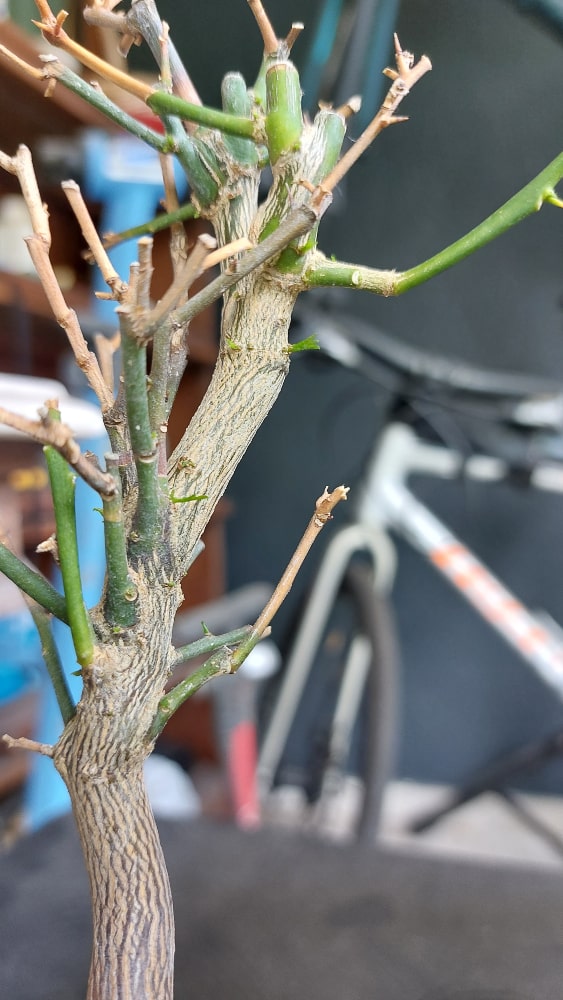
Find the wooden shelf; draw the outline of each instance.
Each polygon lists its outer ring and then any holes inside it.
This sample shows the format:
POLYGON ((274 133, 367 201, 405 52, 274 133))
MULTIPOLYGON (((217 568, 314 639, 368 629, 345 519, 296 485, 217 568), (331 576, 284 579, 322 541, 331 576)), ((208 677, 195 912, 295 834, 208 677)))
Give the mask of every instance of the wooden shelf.
MULTIPOLYGON (((20 143, 31 145, 40 137, 46 135, 69 135, 86 126, 101 127, 108 130, 112 127, 102 115, 58 83, 49 99, 44 97, 46 84, 31 77, 15 63, 3 56, 0 59, 0 105, 4 111, 0 125, 1 147, 11 156, 20 143)), ((31 37, 10 20, 0 21, 0 43, 25 61, 35 66, 40 66, 39 54, 41 50, 31 37)), ((41 42, 39 31, 36 35, 41 42)))
MULTIPOLYGON (((56 375, 54 364, 67 345, 65 335, 56 323, 40 282, 33 278, 0 271, 0 327, 6 334, 0 347, 0 370, 5 372, 20 371, 22 342, 18 340, 18 329, 22 324, 26 327, 29 351, 43 360, 36 361, 26 374, 56 375), (43 364, 47 367, 41 371, 35 370, 43 364)), ((197 365, 211 366, 215 362, 217 351, 213 310, 208 310, 202 319, 196 318, 190 327, 190 360, 197 365)), ((94 299, 89 288, 84 282, 77 282, 73 288, 65 292, 66 303, 80 316, 87 317, 87 327, 95 329, 94 299)))

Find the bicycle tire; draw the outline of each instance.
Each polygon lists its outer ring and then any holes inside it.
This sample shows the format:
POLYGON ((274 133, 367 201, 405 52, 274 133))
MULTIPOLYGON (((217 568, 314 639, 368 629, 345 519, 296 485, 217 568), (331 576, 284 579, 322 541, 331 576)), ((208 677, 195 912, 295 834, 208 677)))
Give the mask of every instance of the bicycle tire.
POLYGON ((376 837, 385 787, 394 769, 397 734, 398 670, 397 646, 391 611, 386 598, 376 592, 371 571, 367 564, 356 562, 349 566, 334 597, 291 728, 284 753, 277 770, 276 786, 301 788, 309 804, 310 827, 320 835, 335 837, 334 816, 342 820, 343 799, 337 799, 346 778, 358 778, 361 785, 360 805, 356 803, 351 831, 347 829, 344 837, 373 842, 376 837), (348 716, 343 733, 335 721, 339 705, 348 716))

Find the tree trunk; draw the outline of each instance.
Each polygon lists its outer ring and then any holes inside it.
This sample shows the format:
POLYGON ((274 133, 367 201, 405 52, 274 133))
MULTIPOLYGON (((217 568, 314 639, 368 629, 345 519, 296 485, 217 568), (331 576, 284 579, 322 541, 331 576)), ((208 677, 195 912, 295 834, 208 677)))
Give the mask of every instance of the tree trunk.
POLYGON ((93 945, 87 996, 87 1000, 171 1000, 173 992, 174 924, 170 886, 156 826, 144 788, 142 767, 137 764, 125 775, 90 774, 87 778, 76 773, 66 775, 91 887, 93 924, 93 945))
POLYGON ((170 885, 156 827, 144 786, 143 763, 152 747, 147 735, 169 672, 171 626, 178 602, 178 590, 153 574, 151 581, 140 581, 140 622, 135 630, 97 646, 94 664, 84 671, 84 690, 74 718, 67 725, 54 751, 54 761, 69 790, 91 887, 93 920, 93 946, 87 1000, 173 1000, 174 923, 170 885))

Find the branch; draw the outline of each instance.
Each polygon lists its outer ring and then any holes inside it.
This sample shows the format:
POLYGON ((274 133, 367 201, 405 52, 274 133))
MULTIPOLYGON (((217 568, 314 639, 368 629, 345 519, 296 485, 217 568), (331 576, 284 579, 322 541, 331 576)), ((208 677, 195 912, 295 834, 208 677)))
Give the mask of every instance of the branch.
POLYGON ((253 627, 251 634, 239 646, 231 658, 231 672, 236 672, 262 636, 288 594, 306 556, 323 527, 332 517, 332 511, 339 502, 346 499, 349 488, 341 486, 329 493, 327 488, 316 502, 314 513, 290 561, 272 595, 253 627))
POLYGON ((425 262, 397 275, 395 294, 400 294, 424 282, 450 267, 493 240, 530 215, 540 210, 544 203, 550 203, 563 208, 563 203, 557 196, 553 188, 563 179, 563 152, 538 175, 507 202, 481 223, 467 234, 425 262))
POLYGON ((52 419, 46 411, 40 415, 40 419, 35 421, 0 407, 0 423, 14 428, 44 445, 49 445, 59 452, 75 470, 93 489, 102 494, 112 495, 115 487, 112 478, 103 473, 81 450, 72 430, 68 425, 52 419))
POLYGON ((61 714, 65 726, 75 714, 76 710, 52 632, 52 625, 50 616, 44 608, 40 606, 34 601, 27 598, 26 602, 40 637, 42 654, 61 714))
POLYGON ((150 109, 160 116, 167 115, 174 115, 185 121, 191 122, 212 129, 217 129, 225 134, 259 142, 264 141, 260 129, 256 122, 249 118, 240 116, 205 106, 190 103, 181 98, 163 91, 154 91, 146 98, 146 102, 150 109))
MULTIPOLYGON (((147 235, 152 235, 178 223, 187 220, 198 218, 198 212, 194 205, 188 202, 176 210, 160 214, 144 223, 118 233, 107 232, 103 234, 103 245, 106 249, 110 249, 124 242, 147 235)), ((94 258, 87 252, 84 257, 91 262, 94 258)))
POLYGON ((106 460, 107 471, 114 479, 116 490, 113 498, 103 498, 103 513, 107 579, 104 600, 104 615, 110 625, 125 628, 131 627, 136 622, 136 609, 137 589, 131 577, 127 559, 126 533, 123 518, 123 509, 118 457, 108 453, 106 460))
POLYGON ((15 156, 11 157, 0 151, 0 167, 17 177, 30 214, 34 235, 25 241, 48 301, 57 322, 65 331, 78 366, 84 373, 89 383, 99 400, 103 411, 113 406, 113 398, 105 383, 94 354, 90 352, 74 311, 68 308, 58 283, 49 256, 51 238, 47 211, 42 202, 35 175, 30 151, 26 146, 20 145, 15 156))
POLYGON ((150 739, 156 739, 170 718, 183 703, 195 694, 213 678, 231 672, 229 655, 233 652, 231 648, 249 636, 252 630, 249 625, 218 636, 208 634, 192 643, 177 650, 172 666, 207 653, 213 653, 204 664, 177 684, 160 701, 149 735, 150 739))
POLYGON ((331 192, 383 129, 395 123, 406 120, 401 117, 397 117, 395 113, 400 104, 420 78, 432 69, 430 60, 424 54, 415 65, 413 54, 402 50, 397 35, 395 35, 395 55, 397 70, 387 69, 383 72, 394 81, 376 116, 323 182, 322 189, 331 192))
POLYGON ((151 431, 147 385, 147 348, 138 343, 131 329, 131 318, 128 305, 122 305, 118 307, 121 330, 122 369, 124 373, 124 383, 127 419, 138 485, 133 538, 138 555, 153 552, 159 530, 160 490, 158 479, 158 453, 156 435, 151 431))
POLYGON ((530 215, 538 211, 546 203, 563 208, 563 201, 556 195, 555 187, 563 178, 563 152, 538 175, 508 201, 467 234, 426 261, 403 272, 379 270, 359 265, 329 260, 317 251, 309 256, 303 275, 307 287, 338 286, 365 290, 386 296, 399 295, 441 273, 493 240, 530 215))
POLYGON ((185 296, 193 283, 202 274, 205 260, 216 247, 216 239, 205 233, 199 236, 193 249, 183 266, 178 272, 165 293, 152 310, 133 320, 132 328, 134 335, 140 343, 147 342, 175 308, 180 300, 185 296))
POLYGON ((315 504, 315 511, 303 536, 274 592, 254 625, 219 637, 207 636, 185 648, 186 652, 199 646, 198 651, 208 651, 218 645, 210 658, 197 670, 174 687, 160 702, 148 736, 152 741, 159 735, 174 712, 189 698, 215 677, 236 672, 253 649, 269 630, 270 622, 289 592, 299 570, 314 541, 324 526, 332 517, 332 511, 339 501, 347 498, 348 488, 339 487, 329 494, 327 489, 315 504), (238 648, 233 650, 229 645, 238 641, 238 648))
MULTIPOLYGON (((175 650, 175 654, 172 664, 173 667, 194 658, 214 652, 222 646, 232 646, 236 645, 246 638, 251 633, 251 626, 244 626, 220 635, 216 635, 209 633, 204 634, 201 638, 175 650)), ((193 680, 194 674, 188 680, 193 680)))
POLYGON ((26 594, 47 611, 66 624, 69 622, 65 597, 58 592, 39 572, 31 568, 17 556, 0 540, 0 571, 26 594))
POLYGON ((57 541, 61 573, 70 627, 78 663, 83 667, 92 663, 94 646, 92 625, 84 602, 79 564, 74 497, 75 493, 75 479, 65 459, 52 446, 46 446, 45 453, 54 507, 57 541))
POLYGON ((148 738, 151 742, 158 737, 173 714, 186 700, 198 691, 213 678, 223 675, 228 675, 231 671, 231 651, 228 646, 222 645, 200 668, 173 688, 159 703, 158 709, 148 733, 148 738))
POLYGON ((253 14, 263 39, 265 53, 269 56, 274 56, 279 51, 280 43, 260 0, 248 0, 249 5, 253 14))
POLYGON ((230 288, 257 268, 279 254, 293 239, 303 235, 311 229, 330 202, 329 197, 318 208, 302 205, 291 211, 274 232, 251 250, 247 251, 242 259, 236 262, 234 270, 226 271, 190 299, 188 303, 175 313, 175 322, 182 324, 189 322, 196 315, 212 304, 230 288))
POLYGON ((42 32, 44 38, 53 46, 61 48, 97 75, 112 82, 116 85, 144 101, 152 92, 152 88, 143 82, 124 73, 76 42, 64 31, 63 25, 68 13, 62 11, 56 17, 51 10, 47 0, 36 0, 36 5, 43 20, 31 22, 42 32))
POLYGON ((23 737, 19 737, 15 738, 7 734, 3 734, 2 739, 10 749, 20 749, 35 752, 51 758, 54 756, 54 747, 44 743, 40 743, 34 740, 23 737))
MULTIPOLYGON (((42 55, 43 69, 39 71, 30 66, 25 65, 26 70, 32 75, 51 82, 51 86, 57 81, 99 111, 111 121, 158 151, 164 153, 173 151, 169 137, 148 127, 123 110, 105 95, 98 85, 87 82, 67 67, 54 55, 42 55)), ((0 51, 11 58, 9 51, 0 46, 0 51)), ((46 97, 50 93, 47 87, 46 97)))
POLYGON ((114 298, 121 301, 128 287, 116 271, 101 241, 79 187, 74 180, 63 181, 61 185, 72 210, 80 226, 82 233, 94 260, 100 271, 104 280, 109 287, 114 298))

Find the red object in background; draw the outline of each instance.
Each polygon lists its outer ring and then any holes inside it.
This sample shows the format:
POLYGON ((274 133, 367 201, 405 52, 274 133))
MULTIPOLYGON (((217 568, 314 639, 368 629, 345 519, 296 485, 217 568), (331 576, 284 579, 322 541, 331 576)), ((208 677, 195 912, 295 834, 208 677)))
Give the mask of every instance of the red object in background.
POLYGON ((254 723, 250 721, 245 721, 238 724, 232 731, 229 738, 228 759, 228 765, 231 791, 235 818, 238 826, 246 829, 257 828, 260 824, 260 815, 256 785, 257 751, 256 729, 254 723))

